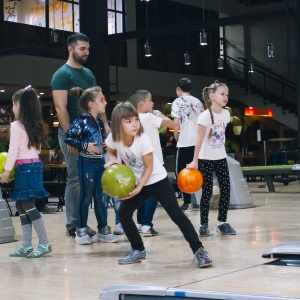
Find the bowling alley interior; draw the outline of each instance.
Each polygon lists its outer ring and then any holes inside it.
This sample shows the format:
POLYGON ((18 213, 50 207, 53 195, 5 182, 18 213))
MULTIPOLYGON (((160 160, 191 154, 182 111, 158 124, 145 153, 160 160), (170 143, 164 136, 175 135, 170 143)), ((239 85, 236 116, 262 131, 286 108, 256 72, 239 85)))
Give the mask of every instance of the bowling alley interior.
MULTIPOLYGON (((9 257, 10 253, 22 244, 23 234, 16 203, 9 198, 15 187, 15 180, 0 184, 0 294, 2 299, 88 299, 116 300, 121 299, 228 299, 259 300, 300 299, 299 277, 300 271, 299 213, 300 209, 300 143, 299 134, 300 92, 299 54, 300 44, 300 0, 47 0, 0 0, 0 160, 1 174, 5 169, 6 154, 9 150, 11 123, 16 119, 12 109, 12 95, 30 85, 36 90, 41 104, 44 130, 49 140, 48 146, 41 149, 39 156, 43 164, 43 186, 51 194, 36 208, 40 211, 53 252, 39 258, 9 257), (202 188, 191 194, 191 209, 183 213, 191 222, 212 261, 212 265, 205 268, 198 267, 197 260, 180 230, 158 202, 152 223, 157 234, 148 236, 140 232, 148 257, 141 262, 124 265, 118 263, 118 259, 131 247, 125 233, 117 235, 117 243, 98 242, 87 245, 77 244, 76 239, 66 235, 66 209, 65 192, 68 179, 68 169, 58 138, 60 124, 52 94, 51 81, 53 74, 68 61, 67 37, 76 32, 84 33, 90 40, 89 56, 84 66, 93 72, 97 83, 102 89, 106 104, 106 116, 110 123, 113 108, 119 103, 128 100, 136 89, 151 92, 154 109, 173 120, 172 105, 176 97, 176 84, 180 78, 189 78, 192 83, 191 94, 204 104, 202 90, 217 80, 225 84, 229 89, 228 102, 224 108, 231 115, 225 134, 225 145, 230 182, 230 199, 227 222, 236 230, 236 235, 224 235, 217 231, 220 193, 220 187, 215 172, 213 178, 213 189, 209 209, 209 224, 210 236, 199 236, 202 188)), ((177 147, 173 127, 163 127, 158 131, 165 168, 179 205, 183 204, 182 193, 177 183, 176 166, 177 147)), ((115 231, 115 205, 111 197, 107 210, 108 227, 115 231)), ((95 205, 93 199, 89 208, 88 226, 96 231, 95 205)), ((40 241, 33 230, 33 246, 40 241)), ((138 224, 136 211, 132 219, 138 224)))

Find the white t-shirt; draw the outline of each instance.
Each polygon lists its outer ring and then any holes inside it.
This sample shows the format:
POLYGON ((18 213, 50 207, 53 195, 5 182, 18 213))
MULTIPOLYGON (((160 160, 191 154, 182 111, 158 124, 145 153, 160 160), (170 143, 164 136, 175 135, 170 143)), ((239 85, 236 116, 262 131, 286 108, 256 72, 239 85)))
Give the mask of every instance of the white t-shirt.
POLYGON ((206 127, 205 135, 203 141, 202 146, 200 150, 198 158, 200 159, 213 160, 217 160, 222 159, 227 157, 225 146, 225 132, 227 124, 230 122, 230 114, 228 110, 223 109, 221 113, 219 114, 212 112, 214 120, 214 125, 212 125, 211 115, 207 108, 198 118, 198 122, 197 123, 206 127), (208 137, 211 127, 214 130, 210 139, 208 137))
POLYGON ((162 165, 164 164, 161 145, 159 137, 158 129, 160 126, 162 122, 162 118, 154 115, 155 114, 149 113, 139 113, 139 117, 142 125, 144 129, 144 133, 149 137, 152 143, 154 152, 157 157, 162 165))
POLYGON ((198 117, 204 110, 203 106, 200 100, 194 96, 188 95, 190 96, 182 96, 174 100, 172 104, 172 108, 171 113, 172 117, 176 117, 180 119, 180 132, 177 144, 177 147, 184 147, 195 146, 196 142, 197 134, 197 121, 198 117))
MULTIPOLYGON (((143 159, 142 156, 154 151, 150 140, 146 134, 142 134, 141 136, 135 136, 133 143, 130 147, 125 146, 122 142, 114 142, 112 138, 111 132, 106 139, 105 142, 107 146, 117 151, 118 158, 122 159, 128 167, 130 167, 134 173, 136 178, 136 183, 138 183, 140 179, 144 169, 143 159)), ((165 169, 159 161, 155 154, 153 154, 153 170, 148 180, 145 185, 149 185, 157 182, 167 177, 167 173, 165 169)))

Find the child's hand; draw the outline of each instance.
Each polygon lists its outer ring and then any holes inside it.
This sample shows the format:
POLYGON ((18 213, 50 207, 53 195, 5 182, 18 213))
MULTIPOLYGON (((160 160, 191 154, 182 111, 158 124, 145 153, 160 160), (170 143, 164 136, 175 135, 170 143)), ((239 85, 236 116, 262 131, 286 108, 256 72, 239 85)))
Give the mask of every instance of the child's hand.
POLYGON ((198 163, 194 161, 190 162, 192 163, 186 165, 186 168, 193 169, 198 169, 198 163))
POLYGON ((122 163, 119 159, 115 158, 116 159, 113 159, 107 162, 104 166, 104 168, 107 168, 114 164, 122 164, 122 163))
POLYGON ((1 175, 0 173, 0 182, 3 183, 7 183, 11 180, 10 177, 10 171, 5 170, 1 175))
POLYGON ((139 188, 135 188, 133 191, 128 194, 129 195, 123 198, 120 198, 120 200, 126 200, 131 198, 138 194, 140 191, 140 189, 139 188))
POLYGON ((91 153, 96 154, 94 153, 99 154, 100 152, 100 148, 99 148, 96 146, 94 146, 98 143, 96 142, 92 143, 89 143, 87 149, 88 152, 91 153))

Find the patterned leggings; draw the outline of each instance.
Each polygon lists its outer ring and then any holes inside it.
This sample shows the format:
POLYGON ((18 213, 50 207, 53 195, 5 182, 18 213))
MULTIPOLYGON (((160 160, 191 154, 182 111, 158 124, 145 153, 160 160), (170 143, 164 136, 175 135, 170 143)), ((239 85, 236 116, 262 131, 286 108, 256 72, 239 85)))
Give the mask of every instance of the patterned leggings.
POLYGON ((200 211, 201 225, 208 223, 208 219, 209 211, 210 200, 212 196, 213 184, 213 172, 215 172, 218 179, 220 190, 219 212, 218 217, 218 221, 222 222, 226 222, 230 198, 230 186, 229 173, 228 166, 226 158, 219 160, 208 160, 198 159, 198 167, 204 177, 204 181, 202 189, 202 195, 200 205, 200 211))

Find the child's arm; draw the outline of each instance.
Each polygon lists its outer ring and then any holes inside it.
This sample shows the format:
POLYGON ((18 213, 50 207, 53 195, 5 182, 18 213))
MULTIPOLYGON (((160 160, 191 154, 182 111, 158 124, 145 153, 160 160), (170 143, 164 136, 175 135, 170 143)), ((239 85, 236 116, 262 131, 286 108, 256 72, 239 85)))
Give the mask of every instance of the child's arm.
POLYGON ((117 150, 115 149, 109 148, 111 147, 106 146, 107 148, 108 157, 108 161, 104 166, 104 168, 107 168, 112 165, 117 163, 121 164, 122 163, 117 157, 117 150))
POLYGON ((141 190, 150 177, 153 170, 153 152, 151 152, 142 156, 143 158, 144 170, 138 183, 134 190, 128 194, 128 196, 124 198, 121 198, 121 200, 124 200, 129 199, 138 194, 141 190))
POLYGON ((199 154, 203 141, 206 129, 206 126, 202 125, 198 125, 198 131, 196 143, 194 151, 194 155, 193 160, 191 163, 186 165, 187 168, 198 169, 198 158, 199 154))

